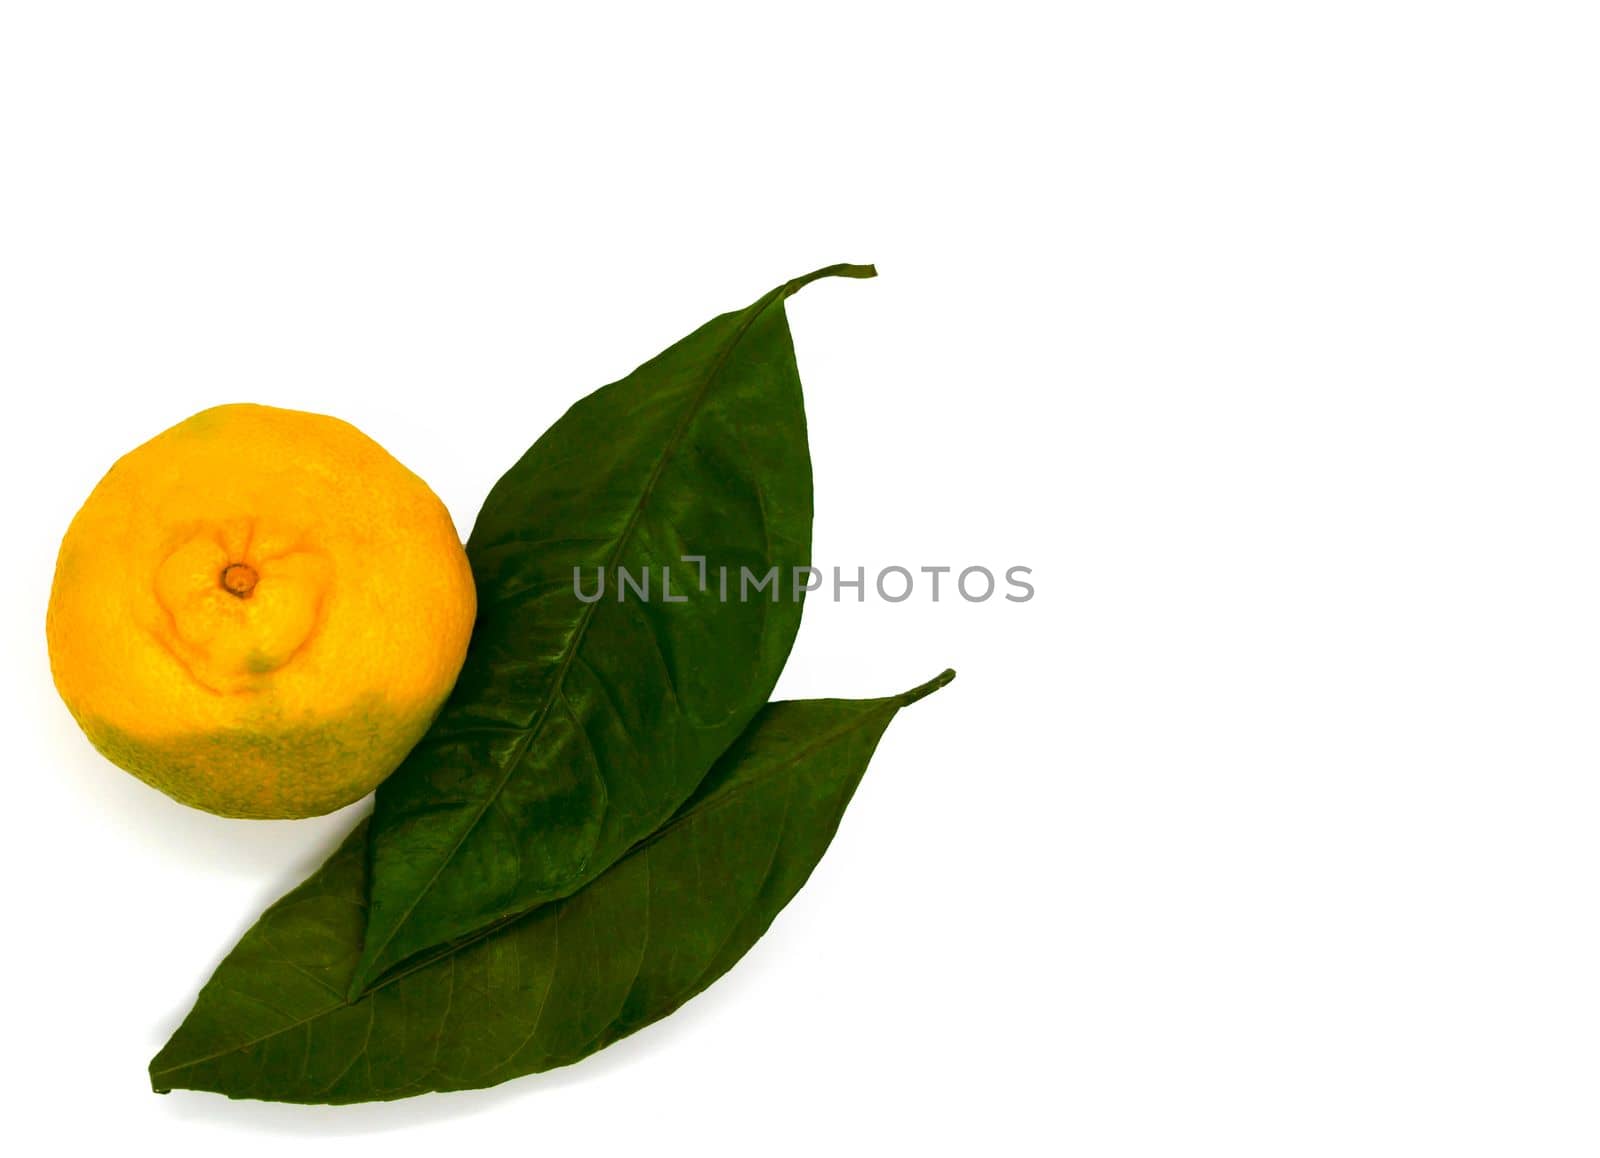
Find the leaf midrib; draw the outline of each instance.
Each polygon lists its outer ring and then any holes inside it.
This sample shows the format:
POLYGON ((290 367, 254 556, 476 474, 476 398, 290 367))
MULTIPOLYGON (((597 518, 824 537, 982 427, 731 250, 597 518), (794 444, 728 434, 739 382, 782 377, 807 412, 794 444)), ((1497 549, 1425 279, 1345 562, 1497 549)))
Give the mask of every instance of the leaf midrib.
MULTIPOLYGON (((551 711, 599 603, 586 603, 573 636, 566 648, 537 716, 519 738, 501 774, 447 853, 440 858, 433 872, 372 954, 370 968, 375 967, 397 934, 432 888, 499 796, 551 711)), ((777 300, 782 300, 793 283, 786 283, 767 294, 746 310, 746 316, 728 342, 688 406, 657 461, 605 565, 607 571, 614 569, 625 551, 664 470, 733 353, 758 318, 777 300)), ((586 862, 550 887, 556 890, 581 875, 588 866, 586 862)), ((353 979, 365 984, 371 977, 353 979)))
MULTIPOLYGON (((754 788, 768 783, 776 776, 792 769, 818 751, 860 727, 871 711, 865 710, 858 716, 794 754, 774 764, 761 775, 750 777, 717 790, 689 812, 670 819, 657 830, 630 846, 617 861, 619 865, 638 853, 646 850, 681 826, 716 812, 754 788)), ((448 944, 444 951, 406 964, 385 975, 365 992, 363 996, 377 992, 420 970, 461 952, 528 917, 536 910, 530 909, 495 920, 476 931, 448 944)), ((891 714, 903 705, 897 696, 870 701, 854 701, 864 706, 892 707, 891 714)))
MULTIPOLYGON (((694 809, 675 818, 632 847, 617 863, 621 864, 654 845, 676 830, 718 812, 756 787, 769 785, 773 780, 792 771, 817 752, 863 726, 875 713, 874 709, 889 708, 891 715, 899 709, 898 696, 861 703, 866 709, 852 716, 847 722, 808 744, 799 751, 772 764, 760 775, 736 782, 714 793, 694 809)), ((150 1071, 152 1075, 176 1073, 255 1046, 359 1002, 340 999, 336 1004, 327 1005, 268 1032, 197 1058, 150 1071)), ((363 994, 361 1000, 369 999, 379 990, 397 982, 413 972, 437 963, 530 916, 532 912, 525 912, 486 929, 479 935, 452 947, 450 953, 421 962, 413 968, 384 979, 383 983, 363 994)))

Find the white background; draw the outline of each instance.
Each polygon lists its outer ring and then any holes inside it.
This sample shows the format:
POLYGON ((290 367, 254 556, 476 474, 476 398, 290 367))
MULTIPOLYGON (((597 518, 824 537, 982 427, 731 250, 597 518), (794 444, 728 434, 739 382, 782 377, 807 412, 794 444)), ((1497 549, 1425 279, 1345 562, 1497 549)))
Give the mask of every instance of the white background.
POLYGON ((1600 554, 1596 541, 1600 267, 1600 42, 1592 5, 1532 3, 1155 4, 83 4, 52 0, 0 8, 0 342, 4 759, 4 1133, 33 1154, 79 1145, 185 1154, 657 1154, 974 1153, 1106 1155, 1593 1154, 1600 1146, 1600 735, 1600 554), (465 533, 489 484, 572 400, 780 281, 833 261, 877 261, 880 279, 816 284, 791 303, 817 471, 816 559, 822 566, 1031 565, 1033 602, 810 603, 782 695, 888 694, 955 665, 959 680, 897 720, 814 880, 737 970, 679 1014, 575 1068, 486 1091, 348 1108, 305 1108, 148 1093, 144 1069, 220 955, 265 904, 313 867, 361 808, 312 822, 227 822, 176 806, 97 757, 50 686, 42 623, 56 545, 72 513, 116 455, 197 409, 240 399, 325 411, 354 421, 435 486, 465 533))

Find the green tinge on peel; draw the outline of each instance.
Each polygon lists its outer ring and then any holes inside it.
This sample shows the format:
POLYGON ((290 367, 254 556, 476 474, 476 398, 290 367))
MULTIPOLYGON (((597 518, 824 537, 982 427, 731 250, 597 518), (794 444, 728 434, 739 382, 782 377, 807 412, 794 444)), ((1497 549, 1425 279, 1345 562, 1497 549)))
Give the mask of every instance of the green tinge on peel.
POLYGON ((223 816, 251 819, 309 817, 332 812, 365 796, 399 764, 432 722, 427 714, 404 716, 374 696, 340 718, 287 726, 243 727, 165 739, 140 738, 92 717, 78 721, 95 747, 111 761, 181 803, 223 816))

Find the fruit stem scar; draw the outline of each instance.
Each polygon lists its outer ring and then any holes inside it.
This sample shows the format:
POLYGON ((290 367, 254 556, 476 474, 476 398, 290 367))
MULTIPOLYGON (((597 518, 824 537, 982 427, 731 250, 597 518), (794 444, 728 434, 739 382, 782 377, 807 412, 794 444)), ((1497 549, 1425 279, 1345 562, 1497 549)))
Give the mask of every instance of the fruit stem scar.
POLYGON ((258 573, 246 563, 231 563, 221 573, 220 580, 223 588, 235 596, 242 599, 250 596, 259 579, 258 573))

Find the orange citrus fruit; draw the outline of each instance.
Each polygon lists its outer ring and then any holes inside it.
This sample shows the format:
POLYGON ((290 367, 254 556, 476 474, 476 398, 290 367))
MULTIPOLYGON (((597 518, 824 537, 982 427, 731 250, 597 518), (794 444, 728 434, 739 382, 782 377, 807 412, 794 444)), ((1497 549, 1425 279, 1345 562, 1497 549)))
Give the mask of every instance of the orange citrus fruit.
POLYGON ((238 403, 202 411, 129 452, 110 469, 72 520, 60 548, 47 615, 47 639, 55 686, 89 739, 107 758, 183 803, 231 817, 305 817, 332 811, 364 796, 395 768, 429 726, 457 678, 476 612, 475 588, 465 553, 447 510, 426 484, 355 427, 330 416, 238 403))

